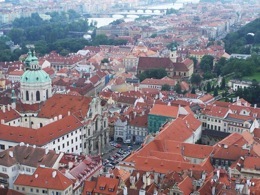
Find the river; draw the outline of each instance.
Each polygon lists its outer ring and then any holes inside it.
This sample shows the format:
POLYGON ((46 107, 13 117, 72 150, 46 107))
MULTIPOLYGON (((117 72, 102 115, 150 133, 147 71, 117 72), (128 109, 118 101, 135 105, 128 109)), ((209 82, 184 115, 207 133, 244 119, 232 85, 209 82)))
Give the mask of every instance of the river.
MULTIPOLYGON (((166 8, 170 9, 173 8, 177 10, 183 7, 184 4, 187 3, 191 2, 194 3, 199 3, 200 0, 177 0, 174 4, 172 3, 159 5, 155 5, 147 6, 147 8, 166 8)), ((113 15, 113 17, 111 18, 88 18, 88 22, 95 21, 97 22, 97 26, 98 28, 104 26, 105 26, 114 21, 118 19, 120 19, 124 17, 121 15, 113 15)), ((124 21, 127 22, 134 21, 134 20, 139 17, 135 15, 130 13, 127 18, 124 18, 124 21)))

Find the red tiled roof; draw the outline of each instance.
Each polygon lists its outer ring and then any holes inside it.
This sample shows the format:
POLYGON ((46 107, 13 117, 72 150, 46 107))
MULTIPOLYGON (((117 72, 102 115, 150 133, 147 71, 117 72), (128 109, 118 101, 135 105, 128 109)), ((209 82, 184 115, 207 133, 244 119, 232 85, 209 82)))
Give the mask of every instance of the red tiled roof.
POLYGON ((211 146, 202 145, 196 144, 182 143, 183 151, 183 155, 187 157, 197 158, 202 159, 209 157, 211 153, 212 153, 214 148, 211 146))
POLYGON ((147 127, 148 119, 148 115, 144 115, 142 116, 138 116, 134 118, 134 119, 129 122, 129 125, 137 127, 147 127))
POLYGON ((149 114, 155 115, 164 116, 175 118, 177 118, 179 113, 178 114, 179 110, 179 107, 175 106, 171 106, 159 104, 155 104, 152 109, 151 109, 149 114))
POLYGON ((224 159, 228 160, 235 161, 242 156, 245 156, 250 151, 246 150, 242 149, 242 148, 235 145, 232 145, 227 147, 223 146, 225 147, 222 146, 217 148, 217 150, 214 155, 213 158, 224 159))
POLYGON ((242 168, 247 169, 256 170, 257 168, 257 171, 260 167, 260 158, 258 157, 246 157, 244 161, 244 167, 242 168))
POLYGON ((205 115, 212 116, 222 118, 224 118, 227 114, 229 112, 229 108, 216 106, 207 106, 205 110, 202 111, 202 113, 207 114, 205 115))
POLYGON ((20 116, 16 111, 11 108, 8 110, 8 108, 5 108, 5 112, 3 112, 3 108, 1 111, 0 109, 0 121, 3 120, 5 121, 3 122, 6 122, 17 119, 18 118, 20 118, 20 116))
POLYGON ((114 178, 110 178, 102 176, 98 177, 95 189, 94 188, 94 193, 104 194, 109 195, 116 195, 117 193, 119 182, 119 180, 114 178))
POLYGON ((63 117, 68 115, 68 111, 69 112, 74 115, 82 121, 87 114, 89 107, 89 103, 91 102, 92 98, 83 96, 78 96, 59 94, 55 94, 45 102, 45 103, 42 107, 38 115, 38 117, 47 118, 52 118, 59 115, 62 115, 63 117))
POLYGON ((32 187, 43 188, 47 189, 60 190, 64 191, 65 190, 69 187, 72 186, 73 182, 57 170, 49 168, 46 168, 38 167, 34 173, 32 174, 34 175, 29 175, 19 174, 19 175, 16 180, 15 179, 14 185, 18 185, 32 187))
POLYGON ((138 70, 146 70, 158 68, 173 68, 173 62, 169 59, 171 58, 164 58, 148 57, 139 57, 138 68, 138 70))
POLYGON ((14 142, 18 143, 23 142, 27 143, 31 145, 41 146, 45 145, 53 140, 54 140, 79 128, 83 126, 83 124, 75 117, 71 115, 72 116, 67 116, 48 125, 42 127, 36 130, 35 129, 20 127, 16 127, 4 125, 0 124, 0 139, 2 140, 14 142))

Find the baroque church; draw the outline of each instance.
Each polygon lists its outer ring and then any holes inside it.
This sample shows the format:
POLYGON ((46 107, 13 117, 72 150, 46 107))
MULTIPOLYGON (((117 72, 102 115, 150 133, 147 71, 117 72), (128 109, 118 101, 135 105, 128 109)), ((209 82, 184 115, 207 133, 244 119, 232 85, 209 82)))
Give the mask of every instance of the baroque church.
POLYGON ((167 76, 174 79, 189 79, 193 73, 194 71, 194 64, 192 60, 188 59, 188 58, 184 60, 180 59, 177 55, 177 49, 178 48, 174 47, 170 49, 169 57, 140 57, 138 63, 137 70, 137 74, 141 74, 143 72, 147 70, 156 69, 163 69, 167 72, 167 76))
POLYGON ((55 150, 58 152, 63 152, 81 154, 101 154, 107 146, 109 140, 108 123, 108 118, 101 105, 101 100, 97 97, 89 97, 77 95, 57 94, 53 94, 52 87, 52 82, 50 77, 39 65, 38 59, 34 52, 29 51, 27 57, 24 62, 24 67, 25 71, 20 80, 20 93, 17 99, 14 92, 12 92, 12 105, 2 106, 0 113, 1 122, 0 127, 0 151, 16 145, 30 145, 44 148, 48 150, 55 150))

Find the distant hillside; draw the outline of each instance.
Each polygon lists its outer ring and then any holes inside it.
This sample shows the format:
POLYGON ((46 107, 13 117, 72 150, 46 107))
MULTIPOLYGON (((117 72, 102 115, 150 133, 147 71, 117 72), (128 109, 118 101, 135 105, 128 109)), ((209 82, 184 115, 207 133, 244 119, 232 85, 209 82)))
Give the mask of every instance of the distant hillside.
POLYGON ((224 39, 225 45, 225 49, 227 53, 234 53, 249 54, 253 52, 258 53, 260 52, 260 18, 259 18, 255 20, 242 27, 242 28, 235 32, 229 33, 224 39))

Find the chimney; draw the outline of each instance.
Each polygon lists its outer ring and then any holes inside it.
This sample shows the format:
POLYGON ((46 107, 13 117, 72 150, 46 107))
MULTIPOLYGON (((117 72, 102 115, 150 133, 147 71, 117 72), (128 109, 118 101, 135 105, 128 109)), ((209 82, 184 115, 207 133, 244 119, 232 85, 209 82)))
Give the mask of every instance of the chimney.
POLYGON ((146 193, 147 192, 143 189, 140 189, 139 191, 139 195, 145 195, 146 193))
POLYGON ((68 111, 68 116, 70 116, 70 111, 68 111))
POLYGON ((45 154, 46 156, 49 152, 49 149, 47 148, 45 148, 45 154))
POLYGON ((7 110, 10 111, 10 109, 11 105, 9 103, 7 106, 7 110))
POLYGON ((35 174, 35 178, 38 178, 38 174, 35 174))
POLYGON ((216 190, 214 185, 212 188, 212 195, 216 195, 216 190))
POLYGON ((62 115, 59 115, 58 118, 58 120, 61 120, 62 119, 62 115))
POLYGON ((139 180, 140 174, 138 171, 136 176, 137 178, 137 182, 139 180))
POLYGON ((220 170, 217 170, 217 176, 219 180, 220 177, 220 170))
POLYGON ((3 119, 1 119, 1 124, 4 124, 5 122, 5 120, 3 119))
POLYGON ((6 112, 6 108, 4 104, 2 108, 3 113, 5 113, 6 112))
POLYGON ((69 162, 68 164, 68 168, 71 169, 73 166, 73 162, 69 162))
POLYGON ((12 159, 13 157, 13 151, 9 151, 9 155, 12 159))
POLYGON ((128 195, 127 188, 128 187, 124 186, 123 193, 123 195, 128 195))
POLYGON ((146 186, 146 174, 144 173, 142 177, 142 180, 145 186, 146 186))
POLYGON ((58 119, 58 117, 56 115, 54 118, 54 121, 57 121, 58 119))
POLYGON ((52 173, 52 177, 55 178, 57 174, 57 171, 53 171, 52 173))

